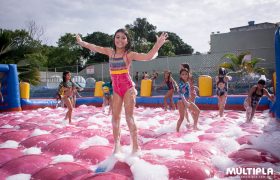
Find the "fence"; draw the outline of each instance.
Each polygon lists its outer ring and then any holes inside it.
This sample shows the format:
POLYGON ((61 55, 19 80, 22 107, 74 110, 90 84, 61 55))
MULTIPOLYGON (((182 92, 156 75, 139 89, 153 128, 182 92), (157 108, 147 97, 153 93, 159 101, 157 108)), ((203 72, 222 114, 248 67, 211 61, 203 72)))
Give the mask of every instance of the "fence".
MULTIPOLYGON (((172 75, 175 80, 179 80, 179 74, 180 64, 185 63, 189 63, 195 82, 196 86, 199 75, 208 75, 213 78, 217 75, 218 71, 219 64, 230 60, 221 59, 225 53, 214 53, 212 54, 204 54, 184 56, 163 57, 159 57, 151 61, 147 61, 143 62, 139 61, 133 61, 130 70, 130 74, 135 83, 135 75, 137 71, 139 74, 139 79, 142 79, 142 73, 146 72, 150 75, 154 72, 158 72, 159 76, 155 81, 154 84, 155 87, 162 83, 163 79, 163 72, 166 70, 172 71, 172 75)), ((40 85, 50 89, 57 88, 58 84, 62 79, 62 71, 66 69, 72 69, 72 76, 81 76, 85 79, 86 83, 86 88, 89 88, 88 92, 92 91, 95 81, 105 81, 105 82, 110 80, 109 69, 108 63, 103 63, 99 64, 91 65, 78 72, 77 66, 64 67, 60 67, 46 71, 41 72, 41 78, 42 84, 40 85)), ((245 94, 251 86, 257 82, 258 76, 253 77, 233 77, 233 80, 229 84, 229 94, 245 94)), ((264 49, 250 50, 253 57, 258 57, 262 58, 267 57, 272 57, 264 62, 259 63, 259 66, 264 67, 268 69, 268 73, 267 78, 271 80, 272 74, 275 70, 275 64, 271 50, 263 48, 264 49)), ((239 51, 234 52, 239 55, 240 51, 239 51)), ((93 93, 88 93, 87 93, 90 97, 93 93)), ((214 80, 213 81, 213 87, 215 87, 214 80)), ((156 91, 154 94, 158 94, 156 91)), ((270 86, 270 83, 267 84, 270 86)), ((139 84, 136 85, 139 87, 139 84)))

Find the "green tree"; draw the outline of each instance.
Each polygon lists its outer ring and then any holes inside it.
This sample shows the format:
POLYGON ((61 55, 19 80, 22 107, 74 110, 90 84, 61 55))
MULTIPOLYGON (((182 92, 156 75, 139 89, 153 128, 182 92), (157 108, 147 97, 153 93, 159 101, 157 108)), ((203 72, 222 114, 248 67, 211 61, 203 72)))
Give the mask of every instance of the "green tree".
POLYGON ((225 62, 219 65, 221 67, 223 67, 230 70, 231 72, 232 73, 237 74, 241 76, 251 74, 251 73, 266 74, 266 72, 265 68, 255 66, 260 62, 265 60, 264 59, 253 57, 255 58, 251 58, 251 53, 249 52, 243 52, 238 55, 236 55, 232 53, 228 53, 223 56, 222 59, 228 59, 232 62, 225 62))
POLYGON ((134 24, 127 24, 125 27, 128 31, 131 37, 133 51, 134 51, 145 53, 149 51, 148 47, 153 47, 150 45, 156 42, 156 26, 153 25, 148 22, 146 18, 138 18, 132 23, 134 24))
MULTIPOLYGON (((93 44, 105 47, 113 47, 113 35, 109 35, 105 33, 99 32, 93 32, 92 34, 88 34, 84 39, 86 42, 93 43, 93 44)), ((108 56, 98 53, 92 52, 87 49, 84 48, 82 52, 83 59, 85 59, 87 60, 86 64, 90 64, 104 62, 108 62, 109 59, 108 56)))
POLYGON ((148 22, 146 18, 138 18, 132 23, 134 24, 128 24, 125 26, 126 28, 127 29, 134 32, 135 33, 131 34, 134 42, 136 44, 140 44, 143 42, 149 41, 151 42, 155 42, 155 39, 153 39, 153 35, 155 35, 156 31, 156 26, 153 25, 148 22), (149 39, 150 38, 152 39, 149 39))
POLYGON ((37 41, 32 39, 27 31, 23 30, 17 30, 13 31, 0 29, 0 37, 1 41, 0 45, 1 49, 0 58, 0 63, 7 64, 18 64, 18 68, 19 76, 20 81, 27 81, 36 86, 40 81, 40 76, 38 68, 46 61, 46 57, 40 54, 41 44, 37 41))
MULTIPOLYGON (((146 49, 147 45, 154 44, 156 41, 156 35, 159 35, 163 32, 158 32, 156 31, 157 27, 149 23, 146 18, 138 18, 132 23, 134 24, 128 24, 125 26, 132 38, 132 44, 134 45, 134 49, 132 50, 139 52, 148 52, 146 51, 142 51, 146 49)), ((171 32, 167 32, 169 36, 168 39, 171 44, 169 43, 164 45, 159 52, 159 56, 170 56, 184 54, 190 54, 194 53, 192 47, 185 43, 183 41, 177 34, 171 32)))
POLYGON ((168 32, 168 40, 173 43, 172 44, 174 47, 174 52, 176 55, 187 54, 192 54, 194 50, 193 49, 191 46, 183 42, 183 41, 177 34, 170 32, 168 32))
POLYGON ((59 47, 49 47, 44 50, 48 57, 47 64, 46 62, 48 69, 52 69, 56 68, 56 70, 61 71, 69 70, 70 71, 76 71, 76 70, 78 66, 78 71, 79 71, 83 68, 84 64, 80 57, 82 56, 82 50, 78 44, 76 42, 75 34, 67 33, 66 34, 60 37, 57 43, 59 47))

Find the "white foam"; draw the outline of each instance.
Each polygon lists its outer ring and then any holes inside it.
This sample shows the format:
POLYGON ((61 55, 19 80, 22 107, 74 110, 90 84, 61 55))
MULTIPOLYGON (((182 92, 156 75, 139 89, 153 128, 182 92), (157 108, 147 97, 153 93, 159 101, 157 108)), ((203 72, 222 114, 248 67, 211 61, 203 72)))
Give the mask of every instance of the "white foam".
POLYGON ((230 137, 236 137, 236 138, 246 134, 249 134, 243 131, 242 130, 240 127, 236 126, 232 125, 234 126, 231 126, 231 128, 224 132, 224 135, 230 137))
POLYGON ((115 165, 118 160, 117 159, 114 155, 112 155, 110 156, 98 164, 94 166, 91 166, 90 169, 95 172, 98 168, 104 169, 102 170, 105 172, 107 172, 113 169, 115 165))
POLYGON ((31 178, 31 174, 26 174, 20 173, 22 174, 18 174, 12 175, 7 177, 6 180, 30 180, 31 178))
POLYGON ((17 149, 19 144, 18 142, 12 140, 8 140, 8 141, 3 142, 5 143, 0 144, 0 148, 12 148, 17 149))
POLYGON ((166 134, 166 133, 175 132, 176 128, 176 123, 178 122, 171 122, 171 123, 164 125, 161 126, 156 129, 155 132, 157 135, 166 134))
POLYGON ((280 131, 273 131, 275 132, 271 132, 271 134, 263 134, 256 137, 252 137, 251 139, 251 143, 252 143, 251 147, 258 149, 266 150, 267 151, 274 155, 280 159, 280 131))
POLYGON ((178 144, 181 143, 185 143, 198 142, 200 141, 198 137, 200 135, 204 133, 201 131, 195 131, 197 132, 193 132, 189 134, 187 134, 180 138, 175 139, 176 142, 178 142, 178 144))
POLYGON ((227 154, 231 153, 232 152, 236 151, 241 148, 240 147, 239 143, 234 140, 236 139, 231 138, 227 137, 229 138, 222 137, 218 139, 215 142, 215 143, 219 148, 221 150, 227 154))
POLYGON ((36 136, 46 134, 51 134, 49 132, 44 130, 38 129, 36 128, 30 136, 33 137, 31 136, 36 136))
POLYGON ((132 158, 126 160, 130 166, 131 171, 135 180, 142 180, 146 179, 153 180, 168 180, 169 174, 168 168, 166 166, 162 165, 154 165, 150 163, 136 157, 132 157, 132 158))
POLYGON ((94 136, 90 138, 89 138, 85 141, 81 143, 80 148, 84 149, 90 147, 90 146, 99 145, 109 145, 109 141, 105 138, 98 136, 94 136))
POLYGON ((74 159, 72 155, 68 154, 63 154, 65 155, 60 155, 52 157, 52 162, 50 163, 55 164, 61 162, 74 162, 74 159))
POLYGON ((178 150, 166 149, 152 149, 151 150, 147 150, 143 151, 145 150, 141 151, 146 154, 151 154, 159 156, 170 159, 175 159, 179 157, 181 157, 185 155, 185 152, 183 151, 178 150))
POLYGON ((229 158, 227 156, 219 155, 215 155, 211 157, 211 160, 212 162, 220 171, 225 172, 227 171, 225 170, 229 167, 234 167, 236 165, 234 161, 233 161, 229 158))
POLYGON ((23 152, 25 155, 32 154, 41 154, 42 152, 41 153, 41 148, 35 147, 29 147, 31 148, 24 149, 23 152))
POLYGON ((5 125, 1 126, 1 128, 7 128, 8 129, 13 128, 15 127, 8 124, 5 125))
POLYGON ((98 129, 100 128, 96 125, 92 125, 90 126, 89 126, 85 129, 98 129))

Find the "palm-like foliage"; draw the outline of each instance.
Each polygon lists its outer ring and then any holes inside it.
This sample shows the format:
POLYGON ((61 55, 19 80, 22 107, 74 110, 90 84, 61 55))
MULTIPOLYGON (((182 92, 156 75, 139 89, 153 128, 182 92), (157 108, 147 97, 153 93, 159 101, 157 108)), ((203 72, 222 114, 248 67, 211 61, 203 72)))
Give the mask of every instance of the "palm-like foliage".
POLYGON ((28 65, 26 65, 18 66, 19 78, 19 80, 24 82, 28 82, 33 85, 37 85, 40 84, 40 73, 38 69, 38 68, 35 67, 30 65, 29 63, 28 65))
POLYGON ((221 67, 223 67, 230 70, 231 72, 229 73, 237 74, 241 76, 255 73, 262 74, 266 74, 266 72, 265 68, 260 67, 256 67, 257 63, 258 63, 265 60, 264 59, 258 58, 251 58, 251 53, 249 52, 242 52, 241 54, 237 55, 236 55, 232 53, 225 54, 222 58, 223 59, 229 59, 232 61, 230 62, 225 62, 219 65, 221 67))

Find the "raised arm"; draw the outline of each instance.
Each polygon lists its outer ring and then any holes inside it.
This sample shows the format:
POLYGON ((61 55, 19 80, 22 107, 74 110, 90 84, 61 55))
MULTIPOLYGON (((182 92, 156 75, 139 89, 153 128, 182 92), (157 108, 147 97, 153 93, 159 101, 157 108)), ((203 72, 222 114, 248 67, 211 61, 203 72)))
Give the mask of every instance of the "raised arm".
POLYGON ((173 78, 174 77, 170 77, 170 79, 174 85, 177 91, 178 93, 179 91, 179 87, 177 83, 173 78))
POLYGON ((157 40, 153 47, 147 54, 134 52, 129 53, 130 58, 131 60, 146 61, 152 60, 153 58, 156 54, 162 45, 166 42, 167 42, 168 34, 164 32, 158 37, 157 35, 157 40))
POLYGON ((269 93, 267 90, 268 89, 264 89, 264 95, 265 95, 272 101, 274 101, 274 95, 269 93))
POLYGON ((94 44, 89 43, 82 40, 80 36, 77 33, 76 37, 77 43, 81 46, 90 50, 96 52, 107 55, 110 57, 113 51, 111 48, 109 48, 98 46, 94 44))

